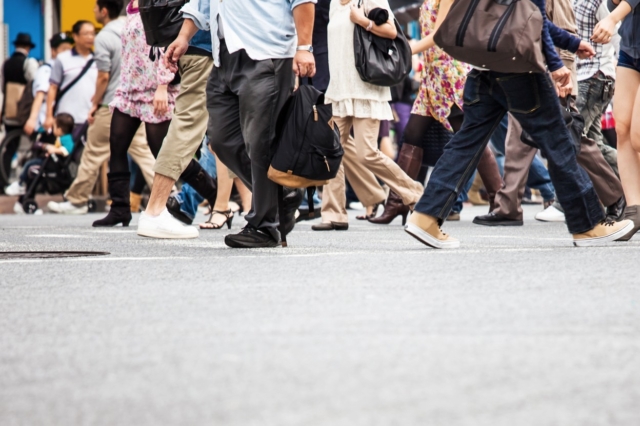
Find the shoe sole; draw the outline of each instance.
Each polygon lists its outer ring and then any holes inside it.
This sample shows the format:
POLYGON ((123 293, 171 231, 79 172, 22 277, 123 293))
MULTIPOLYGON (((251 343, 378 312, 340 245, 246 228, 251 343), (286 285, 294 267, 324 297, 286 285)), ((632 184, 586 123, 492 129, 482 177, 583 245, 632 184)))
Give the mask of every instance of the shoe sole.
POLYGON ((189 235, 175 234, 160 230, 154 229, 137 229, 137 235, 144 237, 159 239, 194 239, 199 237, 199 234, 189 235))
POLYGON ((594 238, 575 240, 573 242, 574 246, 579 247, 585 247, 598 246, 602 245, 606 243, 615 241, 623 237, 633 229, 634 225, 635 224, 631 223, 627 225, 627 226, 616 232, 605 236, 594 238))
POLYGON ((241 248, 239 249, 246 248, 248 249, 253 248, 275 248, 281 245, 277 241, 272 244, 270 243, 269 245, 257 244, 253 245, 249 244, 249 245, 238 243, 234 241, 230 241, 225 238, 225 243, 228 247, 233 248, 241 248))
POLYGON ((523 226, 523 221, 516 221, 518 220, 510 221, 489 221, 477 220, 477 218, 474 218, 473 223, 476 224, 486 226, 523 226))
POLYGON ((456 241, 444 242, 437 239, 427 233, 417 226, 412 224, 407 224, 404 231, 419 241, 428 246, 437 249, 451 249, 460 247, 460 242, 456 241))
POLYGON ((546 219, 535 217, 536 220, 542 222, 565 222, 565 218, 564 217, 556 219, 546 219))

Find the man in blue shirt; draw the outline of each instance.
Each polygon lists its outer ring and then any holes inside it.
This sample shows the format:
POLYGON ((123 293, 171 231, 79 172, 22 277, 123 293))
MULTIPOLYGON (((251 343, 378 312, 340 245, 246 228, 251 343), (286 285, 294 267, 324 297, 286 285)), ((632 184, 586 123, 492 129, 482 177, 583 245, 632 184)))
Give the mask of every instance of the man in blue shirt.
POLYGON ((585 171, 578 166, 573 142, 563 120, 556 90, 563 96, 572 92, 571 73, 562 62, 554 47, 553 39, 560 48, 584 54, 579 47, 580 39, 572 37, 549 22, 546 17, 545 0, 531 0, 538 7, 543 17, 542 47, 550 75, 543 73, 500 73, 488 70, 473 69, 468 76, 463 96, 465 117, 462 127, 445 148, 444 153, 436 165, 421 200, 417 203, 405 231, 426 245, 436 248, 459 248, 459 241, 442 232, 440 226, 447 217, 461 189, 477 166, 482 151, 486 147, 491 135, 508 111, 512 114, 536 143, 549 162, 549 169, 558 199, 564 207, 567 225, 575 246, 594 246, 620 239, 633 228, 633 223, 627 220, 615 223, 605 220, 604 212, 591 182, 585 171))
MULTIPOLYGON (((175 71, 177 63, 187 50, 190 40, 199 29, 211 31, 214 66, 207 84, 207 106, 209 113, 208 134, 212 148, 222 162, 240 178, 253 192, 252 210, 246 215, 247 225, 239 234, 226 236, 225 242, 228 246, 238 248, 273 247, 278 245, 280 238, 278 230, 279 219, 285 222, 285 232, 291 231, 295 223, 294 213, 302 199, 301 191, 290 191, 285 198, 287 208, 278 219, 277 198, 277 185, 268 179, 267 175, 270 159, 270 148, 275 135, 276 120, 280 110, 293 91, 295 76, 303 77, 315 75, 315 63, 311 48, 315 0, 285 0, 275 1, 247 0, 192 0, 182 9, 185 19, 180 35, 167 49, 165 60, 175 71)), ((171 181, 155 180, 165 192, 171 181)), ((146 209, 148 215, 160 214, 158 206, 146 209)))

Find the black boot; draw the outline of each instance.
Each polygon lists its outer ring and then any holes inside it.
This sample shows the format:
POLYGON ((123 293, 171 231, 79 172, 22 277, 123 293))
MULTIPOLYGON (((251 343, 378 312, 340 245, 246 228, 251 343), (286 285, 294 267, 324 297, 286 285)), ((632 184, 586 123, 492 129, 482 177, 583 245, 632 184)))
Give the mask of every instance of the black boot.
MULTIPOLYGON (((200 165, 197 161, 191 160, 187 168, 181 175, 181 179, 188 184, 200 195, 207 200, 212 210, 213 209, 217 198, 217 181, 210 176, 200 165)), ((170 207, 171 197, 167 202, 167 208, 170 214, 182 222, 190 225, 192 222, 187 223, 188 218, 180 214, 180 210, 175 208, 175 205, 170 207)))
POLYGON ((109 191, 112 202, 110 211, 106 217, 93 223, 93 227, 112 227, 121 223, 125 227, 129 226, 132 216, 130 206, 130 173, 125 172, 119 173, 108 173, 108 181, 109 191))

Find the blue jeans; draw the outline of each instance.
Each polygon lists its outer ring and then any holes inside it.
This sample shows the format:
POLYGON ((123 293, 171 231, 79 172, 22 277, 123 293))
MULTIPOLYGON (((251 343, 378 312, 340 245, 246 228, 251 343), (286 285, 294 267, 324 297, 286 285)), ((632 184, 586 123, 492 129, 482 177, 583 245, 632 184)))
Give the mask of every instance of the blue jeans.
MULTIPOLYGON (((176 200, 179 202, 181 211, 186 215, 192 219, 194 219, 197 212, 198 205, 205 199, 189 185, 185 183, 182 187, 179 193, 175 195, 176 200)), ((216 162, 215 157, 208 148, 208 141, 206 136, 200 151, 201 153, 199 163, 206 172, 211 176, 215 178, 217 174, 216 162)))
MULTIPOLYGON (((547 169, 539 156, 535 156, 533 161, 530 167, 526 185, 531 188, 538 189, 545 201, 549 201, 555 199, 555 190, 547 169)), ((508 126, 508 117, 505 115, 491 137, 491 142, 498 152, 502 155, 498 163, 504 176, 504 166, 505 144, 508 126)))
POLYGON ((444 220, 448 215, 462 188, 469 180, 491 136, 507 112, 511 112, 536 143, 549 161, 549 172, 559 200, 566 210, 565 217, 569 231, 574 234, 589 231, 604 219, 604 213, 591 182, 585 171, 577 165, 575 148, 562 117, 560 106, 552 81, 547 74, 537 73, 507 74, 488 71, 472 70, 468 76, 464 91, 464 121, 461 129, 445 147, 443 155, 437 163, 422 197, 415 207, 416 211, 444 220))

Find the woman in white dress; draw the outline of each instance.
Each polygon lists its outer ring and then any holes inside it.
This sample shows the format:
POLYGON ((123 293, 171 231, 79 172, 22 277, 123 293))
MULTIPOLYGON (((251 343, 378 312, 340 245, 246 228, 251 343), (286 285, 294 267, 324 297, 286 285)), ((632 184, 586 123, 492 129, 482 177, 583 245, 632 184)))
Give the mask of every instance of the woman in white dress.
MULTIPOLYGON (((409 177, 393 160, 380 152, 377 145, 380 120, 393 120, 393 115, 389 102, 391 98, 390 88, 372 85, 361 80, 355 66, 353 39, 355 25, 359 25, 378 36, 395 40, 397 32, 389 5, 387 0, 363 0, 360 8, 355 0, 332 0, 330 7, 330 18, 328 26, 328 45, 329 67, 331 77, 324 101, 332 105, 334 120, 340 131, 342 144, 345 151, 345 157, 362 164, 398 194, 405 205, 413 205, 421 198, 423 186, 409 177), (390 20, 382 25, 377 25, 365 16, 375 8, 383 8, 389 12, 390 20), (352 128, 354 137, 350 140, 349 136, 352 128)), ((348 230, 348 217, 346 209, 344 169, 342 165, 336 177, 324 188, 322 210, 322 223, 311 227, 315 230, 348 230)))

